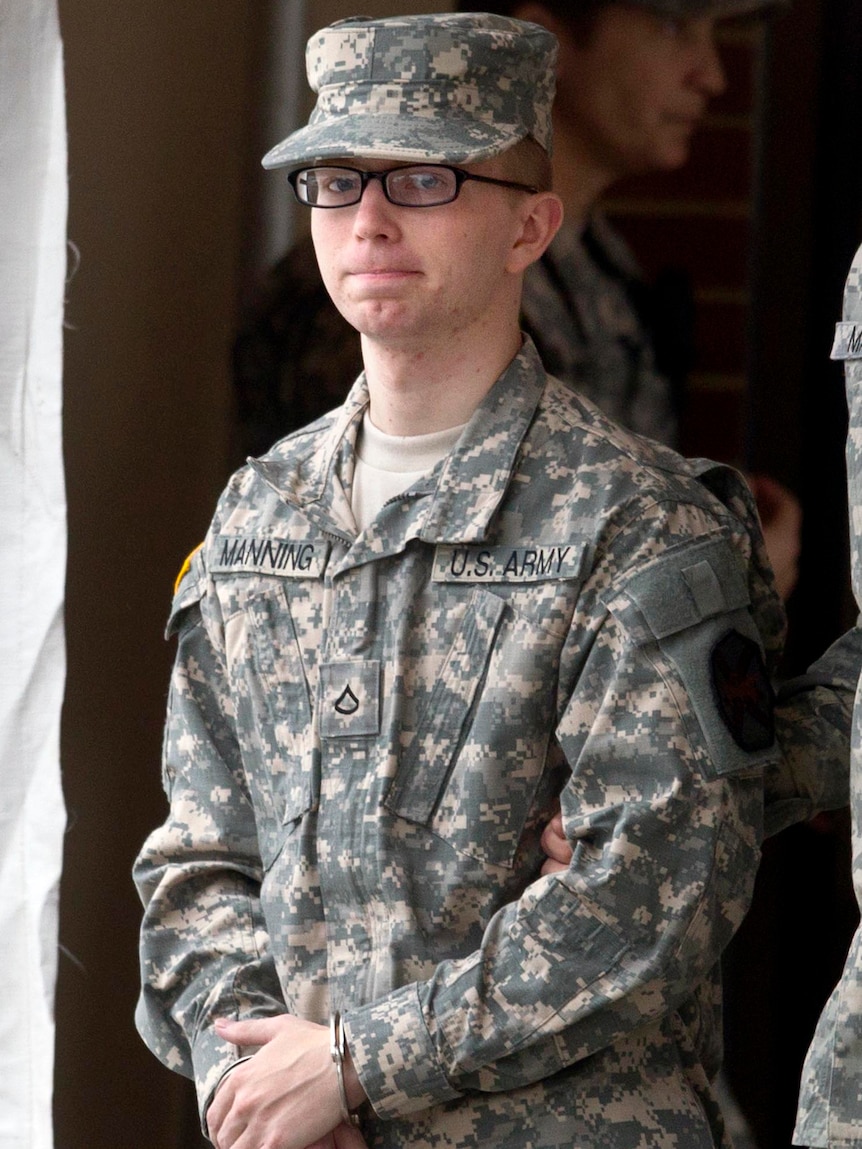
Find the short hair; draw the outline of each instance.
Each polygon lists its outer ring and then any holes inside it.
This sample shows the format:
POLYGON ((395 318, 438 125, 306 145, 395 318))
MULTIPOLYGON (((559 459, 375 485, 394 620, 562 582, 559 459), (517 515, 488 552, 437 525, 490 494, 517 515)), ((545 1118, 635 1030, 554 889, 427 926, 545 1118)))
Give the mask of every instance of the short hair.
MULTIPOLYGON (((578 45, 585 45, 591 37, 599 11, 607 6, 608 0, 537 0, 540 6, 569 29, 578 45)), ((507 17, 514 18, 517 9, 523 6, 524 0, 499 0, 495 3, 487 4, 482 0, 459 0, 454 9, 460 13, 480 10, 507 17)))

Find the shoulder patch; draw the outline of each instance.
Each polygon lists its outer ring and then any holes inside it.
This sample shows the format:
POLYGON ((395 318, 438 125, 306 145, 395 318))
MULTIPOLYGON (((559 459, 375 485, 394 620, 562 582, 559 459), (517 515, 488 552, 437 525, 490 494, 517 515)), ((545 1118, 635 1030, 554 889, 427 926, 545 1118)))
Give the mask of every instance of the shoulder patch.
POLYGON ((182 565, 175 581, 173 597, 165 637, 169 638, 179 630, 188 610, 202 598, 203 592, 201 583, 203 542, 191 552, 182 565))
POLYGON ((183 579, 190 570, 192 561, 194 557, 203 546, 203 542, 200 542, 189 554, 184 561, 175 579, 173 590, 174 596, 178 593, 180 585, 183 579))
POLYGON ((779 752, 774 736, 773 695, 756 624, 751 612, 744 560, 725 536, 719 536, 667 551, 657 561, 632 576, 606 604, 638 645, 655 643, 662 658, 666 659, 687 695, 686 720, 690 738, 706 752, 701 766, 708 777, 726 776, 773 762, 779 752))
POLYGON ((719 713, 732 738, 740 748, 750 753, 764 750, 772 746, 775 736, 773 708, 773 694, 760 649, 756 642, 736 630, 729 630, 713 647, 710 658, 712 682, 719 713))

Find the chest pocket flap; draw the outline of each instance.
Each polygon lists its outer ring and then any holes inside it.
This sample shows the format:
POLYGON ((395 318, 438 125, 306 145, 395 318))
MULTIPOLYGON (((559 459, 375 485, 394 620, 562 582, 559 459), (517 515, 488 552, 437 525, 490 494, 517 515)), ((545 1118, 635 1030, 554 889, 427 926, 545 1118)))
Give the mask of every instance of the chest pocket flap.
POLYGON ((655 644, 676 670, 686 692, 698 729, 691 732, 707 751, 707 773, 721 776, 768 763, 777 757, 774 733, 772 688, 764 662, 761 640, 749 609, 750 599, 744 562, 728 538, 714 538, 670 551, 623 583, 605 603, 638 645, 655 644))

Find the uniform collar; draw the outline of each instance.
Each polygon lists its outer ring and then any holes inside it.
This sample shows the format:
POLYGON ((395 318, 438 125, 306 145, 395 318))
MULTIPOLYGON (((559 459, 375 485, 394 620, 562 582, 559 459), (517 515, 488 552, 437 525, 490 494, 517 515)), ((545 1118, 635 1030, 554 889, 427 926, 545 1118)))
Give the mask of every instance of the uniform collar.
MULTIPOLYGON (((409 490, 418 503, 411 518, 414 536, 430 543, 462 543, 482 541, 506 491, 521 443, 531 422, 544 387, 545 373, 532 341, 528 339, 473 414, 456 446, 432 472, 409 490)), ((248 461, 258 475, 283 498, 325 529, 350 541, 357 535, 349 498, 359 426, 370 399, 364 373, 358 377, 342 407, 335 411, 329 425, 291 435, 265 457, 248 461)))
POLYGON ((479 542, 483 540, 507 489, 522 441, 531 423, 544 388, 545 373, 533 343, 527 338, 519 352, 491 389, 470 420, 457 444, 441 464, 432 501, 419 534, 423 541, 437 543, 479 542))
POLYGON ((356 441, 363 415, 370 402, 364 371, 356 380, 343 405, 332 413, 330 425, 321 429, 319 423, 282 441, 266 457, 248 460, 249 464, 266 483, 286 502, 299 508, 322 527, 350 541, 357 534, 350 504, 349 491, 352 480, 356 441))

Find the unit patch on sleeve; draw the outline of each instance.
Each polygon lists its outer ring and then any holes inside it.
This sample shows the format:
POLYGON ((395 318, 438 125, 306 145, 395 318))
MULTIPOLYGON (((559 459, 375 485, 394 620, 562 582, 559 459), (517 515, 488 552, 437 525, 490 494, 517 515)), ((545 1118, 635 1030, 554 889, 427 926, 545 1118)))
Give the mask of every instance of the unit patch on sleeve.
POLYGON ((435 550, 433 582, 494 583, 522 583, 555 580, 575 580, 581 576, 588 547, 583 541, 569 544, 538 544, 531 546, 472 546, 440 545, 435 550))
POLYGON ((209 565, 212 575, 241 573, 245 572, 299 578, 319 578, 323 576, 329 552, 329 544, 318 539, 309 541, 271 537, 220 535, 215 545, 215 561, 209 565))
POLYGON ((203 543, 201 543, 190 552, 184 561, 176 577, 174 585, 174 596, 178 593, 182 581, 191 568, 192 561, 194 557, 203 547, 203 543))
POLYGON ((711 656, 711 673, 717 706, 725 725, 738 746, 748 752, 762 751, 771 746, 775 737, 773 707, 773 694, 760 650, 756 642, 735 630, 730 630, 715 644, 711 656))

